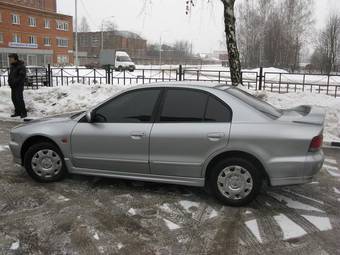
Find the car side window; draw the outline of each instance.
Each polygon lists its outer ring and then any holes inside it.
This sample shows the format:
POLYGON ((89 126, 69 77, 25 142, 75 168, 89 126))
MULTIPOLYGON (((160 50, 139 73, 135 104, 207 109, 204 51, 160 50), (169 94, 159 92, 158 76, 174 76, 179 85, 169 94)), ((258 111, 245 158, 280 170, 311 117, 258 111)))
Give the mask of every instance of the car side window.
POLYGON ((205 117, 205 121, 208 122, 231 122, 232 117, 232 113, 230 109, 225 105, 214 97, 210 96, 208 100, 208 102, 205 117))
POLYGON ((141 123, 150 122, 152 119, 153 111, 160 93, 160 89, 147 89, 145 90, 140 90, 127 93, 117 97, 105 104, 99 107, 95 112, 94 122, 115 123, 141 123))
POLYGON ((207 101, 208 95, 199 91, 192 90, 178 89, 168 89, 160 116, 160 122, 202 122, 204 119, 204 114, 207 101))

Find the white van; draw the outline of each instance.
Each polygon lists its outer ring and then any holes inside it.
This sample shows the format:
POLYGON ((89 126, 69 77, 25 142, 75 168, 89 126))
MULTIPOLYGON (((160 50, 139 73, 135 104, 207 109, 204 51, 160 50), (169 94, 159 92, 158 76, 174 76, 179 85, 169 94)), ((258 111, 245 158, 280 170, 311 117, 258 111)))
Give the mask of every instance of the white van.
POLYGON ((112 67, 117 71, 129 70, 129 71, 133 72, 135 69, 135 65, 132 61, 130 57, 127 53, 123 51, 118 51, 109 49, 105 49, 100 51, 100 65, 103 66, 108 66, 108 65, 112 67))

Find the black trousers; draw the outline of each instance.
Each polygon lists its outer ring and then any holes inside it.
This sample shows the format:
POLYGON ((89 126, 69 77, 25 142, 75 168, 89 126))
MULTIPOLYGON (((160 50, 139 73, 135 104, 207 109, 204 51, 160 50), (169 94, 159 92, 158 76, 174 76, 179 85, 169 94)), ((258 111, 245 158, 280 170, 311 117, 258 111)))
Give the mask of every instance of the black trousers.
POLYGON ((23 95, 24 87, 22 86, 19 87, 15 87, 11 88, 11 94, 12 100, 15 110, 15 114, 20 115, 26 115, 27 113, 26 109, 23 95))

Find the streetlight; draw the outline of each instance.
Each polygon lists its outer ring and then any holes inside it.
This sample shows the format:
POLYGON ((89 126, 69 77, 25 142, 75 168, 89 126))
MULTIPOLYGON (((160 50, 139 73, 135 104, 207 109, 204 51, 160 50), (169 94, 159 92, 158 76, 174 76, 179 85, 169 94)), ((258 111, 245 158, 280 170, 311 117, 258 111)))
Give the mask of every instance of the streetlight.
POLYGON ((102 19, 101 26, 101 50, 105 49, 104 48, 104 23, 107 19, 114 18, 114 16, 108 16, 110 17, 106 17, 102 19))
POLYGON ((78 54, 78 0, 75 0, 75 63, 77 67, 79 63, 78 54))

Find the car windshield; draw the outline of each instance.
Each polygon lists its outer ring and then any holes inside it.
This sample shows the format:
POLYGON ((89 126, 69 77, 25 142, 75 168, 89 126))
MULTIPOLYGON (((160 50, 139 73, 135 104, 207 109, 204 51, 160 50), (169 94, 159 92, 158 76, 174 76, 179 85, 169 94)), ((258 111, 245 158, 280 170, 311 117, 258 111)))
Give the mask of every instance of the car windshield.
POLYGON ((131 62, 131 59, 127 56, 118 56, 117 59, 117 61, 126 62, 131 62))
POLYGON ((235 97, 239 99, 263 113, 273 119, 276 119, 282 116, 282 111, 269 104, 246 92, 240 89, 234 88, 230 88, 225 90, 227 92, 235 97))

